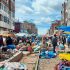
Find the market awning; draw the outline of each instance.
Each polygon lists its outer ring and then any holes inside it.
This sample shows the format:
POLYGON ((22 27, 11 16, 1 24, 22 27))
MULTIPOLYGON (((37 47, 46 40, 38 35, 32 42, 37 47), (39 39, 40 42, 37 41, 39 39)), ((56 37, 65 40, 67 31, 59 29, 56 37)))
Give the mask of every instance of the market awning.
POLYGON ((63 32, 66 34, 70 34, 70 32, 63 32))
POLYGON ((68 32, 70 32, 70 26, 61 26, 57 28, 59 29, 57 30, 62 30, 68 32))
POLYGON ((1 36, 8 37, 8 36, 13 37, 17 37, 14 35, 15 34, 7 31, 4 31, 0 33, 1 36))
POLYGON ((28 36, 28 34, 26 33, 18 33, 14 35, 19 36, 21 37, 24 36, 28 36))

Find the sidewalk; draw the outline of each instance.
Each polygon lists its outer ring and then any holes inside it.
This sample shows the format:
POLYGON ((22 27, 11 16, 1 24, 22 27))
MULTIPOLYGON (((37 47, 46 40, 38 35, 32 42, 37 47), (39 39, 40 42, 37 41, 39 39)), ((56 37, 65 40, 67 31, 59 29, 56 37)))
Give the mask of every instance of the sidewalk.
POLYGON ((40 59, 39 62, 38 70, 54 70, 55 65, 59 63, 60 61, 58 57, 50 59, 40 59))
POLYGON ((38 55, 36 54, 31 54, 27 56, 23 56, 23 58, 19 61, 26 64, 28 69, 29 70, 35 70, 36 64, 38 59, 38 55))

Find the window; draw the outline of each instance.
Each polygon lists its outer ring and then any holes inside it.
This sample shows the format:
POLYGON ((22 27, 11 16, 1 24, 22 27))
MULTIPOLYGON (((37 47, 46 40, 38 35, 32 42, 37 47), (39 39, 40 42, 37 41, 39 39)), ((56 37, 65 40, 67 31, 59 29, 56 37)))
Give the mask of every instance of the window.
POLYGON ((1 8, 1 2, 0 4, 0 10, 1 8))
POLYGON ((7 22, 7 17, 4 16, 4 22, 7 22))
POLYGON ((4 17, 4 22, 8 23, 9 25, 9 18, 5 16, 4 17))
POLYGON ((4 7, 2 3, 1 4, 1 9, 4 10, 4 7))
POLYGON ((12 16, 14 19, 15 15, 15 12, 12 12, 12 16))
POLYGON ((0 15, 0 22, 1 20, 1 13, 0 15))
POLYGON ((4 10, 6 13, 6 6, 4 6, 4 10))

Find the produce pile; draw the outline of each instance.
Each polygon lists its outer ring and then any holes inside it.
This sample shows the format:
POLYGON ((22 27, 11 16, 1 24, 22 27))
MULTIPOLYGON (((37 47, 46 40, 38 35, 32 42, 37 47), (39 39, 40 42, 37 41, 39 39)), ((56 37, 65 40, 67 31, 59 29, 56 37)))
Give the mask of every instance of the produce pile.
POLYGON ((70 52, 66 52, 68 53, 61 53, 60 52, 59 57, 61 61, 56 65, 56 70, 70 70, 70 52))
POLYGON ((7 62, 3 64, 0 68, 0 70, 27 70, 27 68, 25 64, 16 62, 7 62))

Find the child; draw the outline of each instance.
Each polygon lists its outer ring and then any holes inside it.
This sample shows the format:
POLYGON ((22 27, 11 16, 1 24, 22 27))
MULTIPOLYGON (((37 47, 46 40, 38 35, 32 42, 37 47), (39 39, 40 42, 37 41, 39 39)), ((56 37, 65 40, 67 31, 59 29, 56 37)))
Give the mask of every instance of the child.
POLYGON ((61 41, 59 44, 59 46, 60 50, 64 50, 65 49, 63 44, 62 43, 61 41))
POLYGON ((48 50, 48 51, 52 51, 53 49, 52 45, 50 44, 49 43, 48 50))

